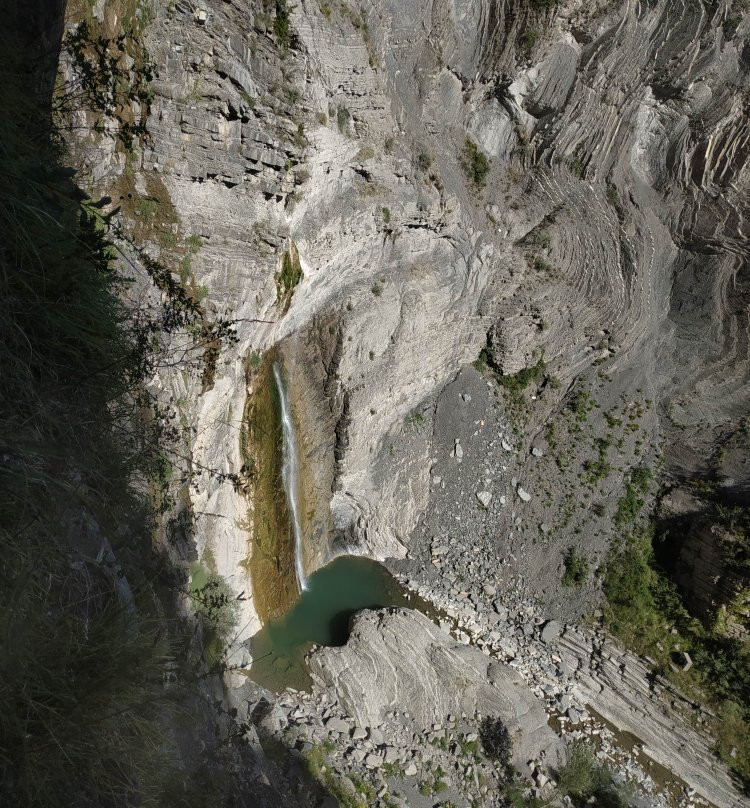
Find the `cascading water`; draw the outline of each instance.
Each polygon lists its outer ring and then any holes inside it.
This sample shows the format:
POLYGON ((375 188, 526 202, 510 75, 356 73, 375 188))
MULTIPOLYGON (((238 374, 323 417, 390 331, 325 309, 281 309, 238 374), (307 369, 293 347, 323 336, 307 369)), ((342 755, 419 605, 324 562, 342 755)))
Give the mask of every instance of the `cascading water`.
POLYGON ((273 365, 273 372, 280 400, 282 425, 282 479, 289 511, 291 518, 295 544, 295 567, 298 585, 300 591, 307 589, 307 582, 304 571, 301 523, 299 513, 298 491, 299 485, 299 471, 296 439, 291 411, 279 364, 277 361, 273 365))

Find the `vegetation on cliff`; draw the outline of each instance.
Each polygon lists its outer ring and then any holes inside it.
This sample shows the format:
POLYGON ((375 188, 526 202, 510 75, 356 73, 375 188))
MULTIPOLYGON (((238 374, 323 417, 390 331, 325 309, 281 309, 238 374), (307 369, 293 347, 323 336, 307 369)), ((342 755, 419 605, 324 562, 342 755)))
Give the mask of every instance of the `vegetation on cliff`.
POLYGON ((750 645, 747 635, 728 635, 722 631, 722 611, 702 621, 689 612, 680 592, 666 570, 655 559, 654 546, 660 539, 646 523, 635 520, 643 504, 639 497, 645 490, 638 482, 644 478, 633 475, 618 509, 621 524, 630 523, 630 530, 608 563, 603 587, 608 601, 606 617, 610 629, 630 648, 655 661, 655 674, 669 680, 690 699, 708 710, 704 715, 716 740, 716 752, 741 780, 746 788, 750 787, 750 645))
MULTIPOLYGON (((65 117, 65 97, 53 100, 37 89, 29 60, 8 31, 0 49, 0 102, 5 110, 0 137, 0 335, 3 346, 3 371, 0 383, 0 785, 0 804, 21 806, 196 805, 215 793, 213 777, 197 786, 181 771, 175 727, 186 690, 171 684, 177 678, 196 678, 189 666, 193 626, 175 617, 174 601, 181 591, 197 600, 205 623, 217 615, 215 586, 187 593, 187 573, 169 565, 153 542, 153 529, 171 477, 172 428, 169 417, 144 386, 159 362, 158 347, 171 332, 186 331, 200 342, 205 333, 203 313, 168 269, 140 254, 147 277, 162 291, 155 305, 128 306, 131 281, 118 271, 115 261, 121 249, 108 200, 94 201, 73 182, 74 171, 66 166, 66 148, 53 120, 65 117)), ((223 322, 211 335, 220 341, 231 329, 223 322)), ((74 46, 93 52, 78 38, 74 46)))

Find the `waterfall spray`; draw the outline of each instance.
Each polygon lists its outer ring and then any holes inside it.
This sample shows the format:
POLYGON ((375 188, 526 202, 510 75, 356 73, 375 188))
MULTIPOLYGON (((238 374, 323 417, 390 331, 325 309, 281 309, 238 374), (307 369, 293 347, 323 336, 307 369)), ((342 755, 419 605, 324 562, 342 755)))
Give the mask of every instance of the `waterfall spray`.
POLYGON ((306 589, 307 583, 304 571, 301 523, 299 513, 298 491, 299 483, 299 471, 296 439, 291 411, 279 364, 277 361, 273 365, 273 372, 279 396, 281 407, 282 431, 282 479, 294 534, 295 548, 295 567, 299 591, 306 589))

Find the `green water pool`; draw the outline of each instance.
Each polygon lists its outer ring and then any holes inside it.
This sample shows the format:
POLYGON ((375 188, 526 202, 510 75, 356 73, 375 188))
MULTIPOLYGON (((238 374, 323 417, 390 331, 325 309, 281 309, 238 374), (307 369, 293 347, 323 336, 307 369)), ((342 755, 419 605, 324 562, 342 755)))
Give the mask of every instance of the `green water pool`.
POLYGON ((279 619, 271 621, 252 638, 251 651, 254 661, 249 674, 255 681, 271 690, 279 691, 287 687, 304 689, 311 684, 304 663, 304 655, 313 645, 338 646, 345 644, 348 637, 350 618, 360 609, 399 606, 420 607, 419 599, 409 592, 381 565, 371 559, 342 555, 307 578, 307 586, 289 612, 279 619))

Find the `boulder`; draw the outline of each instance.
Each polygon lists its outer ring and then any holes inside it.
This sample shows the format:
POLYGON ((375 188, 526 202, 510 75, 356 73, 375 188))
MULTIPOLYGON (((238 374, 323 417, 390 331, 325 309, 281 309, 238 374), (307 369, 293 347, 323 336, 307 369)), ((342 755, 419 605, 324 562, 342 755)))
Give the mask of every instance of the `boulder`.
MULTIPOLYGON (((317 686, 337 696, 344 711, 360 725, 374 726, 381 723, 394 704, 407 705, 410 715, 423 732, 431 732, 435 724, 445 725, 447 715, 492 715, 503 719, 514 739, 514 762, 523 770, 528 760, 539 757, 543 751, 553 761, 560 747, 560 741, 549 727, 543 707, 519 675, 510 667, 493 660, 479 650, 450 637, 419 612, 403 609, 359 612, 354 618, 350 637, 345 647, 316 649, 309 657, 310 673, 317 686)), ((371 741, 383 740, 375 737, 371 730, 371 741)))
POLYGON ((560 622, 556 620, 550 620, 543 626, 541 633, 541 639, 545 644, 549 644, 559 637, 562 630, 562 626, 560 622))
POLYGON ((342 719, 335 717, 331 717, 325 723, 325 728, 336 733, 348 735, 351 731, 351 725, 342 719))

